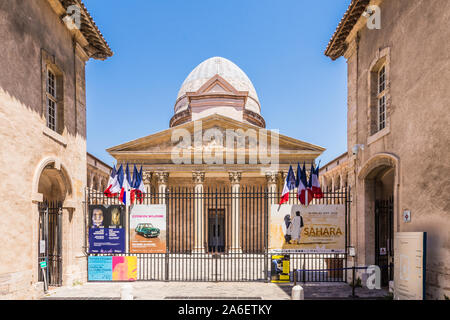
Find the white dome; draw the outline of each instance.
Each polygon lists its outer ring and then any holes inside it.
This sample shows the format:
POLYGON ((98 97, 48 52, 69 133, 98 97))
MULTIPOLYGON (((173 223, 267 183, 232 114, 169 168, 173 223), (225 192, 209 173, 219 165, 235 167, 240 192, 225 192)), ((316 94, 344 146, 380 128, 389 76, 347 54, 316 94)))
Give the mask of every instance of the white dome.
MULTIPOLYGON (((260 114, 260 103, 255 89, 252 83, 246 74, 235 64, 229 60, 221 57, 214 57, 204 61, 195 68, 184 81, 180 89, 177 97, 177 101, 184 96, 188 92, 196 92, 200 87, 217 74, 219 75, 232 85, 237 91, 248 91, 249 96, 246 103, 245 108, 256 113, 260 114)), ((177 103, 175 113, 182 111, 187 108, 187 106, 182 99, 177 103)))

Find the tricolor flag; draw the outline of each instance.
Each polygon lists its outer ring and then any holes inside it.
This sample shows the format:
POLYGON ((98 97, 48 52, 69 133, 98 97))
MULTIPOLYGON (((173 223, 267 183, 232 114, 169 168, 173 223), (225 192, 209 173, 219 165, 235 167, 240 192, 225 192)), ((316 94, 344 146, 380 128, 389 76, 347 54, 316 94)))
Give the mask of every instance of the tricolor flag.
POLYGON ((314 198, 319 198, 317 199, 323 198, 323 193, 320 186, 319 177, 319 165, 315 170, 311 164, 311 174, 310 181, 311 189, 314 198))
POLYGON ((136 191, 137 197, 140 201, 141 204, 142 202, 142 195, 146 193, 146 189, 143 182, 143 174, 142 165, 139 174, 139 179, 136 183, 136 187, 137 189, 136 191))
POLYGON ((123 166, 121 165, 117 171, 116 174, 116 183, 113 184, 110 190, 111 194, 116 195, 120 193, 121 191, 121 187, 123 183, 124 174, 123 171, 123 166))
POLYGON ((117 174, 116 168, 114 164, 113 167, 113 168, 110 176, 108 181, 108 185, 104 192, 104 195, 108 197, 112 197, 116 196, 118 191, 117 191, 114 193, 110 190, 117 190, 118 185, 117 174))
MULTIPOLYGON (((127 167, 124 175, 123 176, 119 198, 124 204, 130 203, 129 202, 131 187, 131 186, 129 167, 127 163, 127 167)), ((123 174, 123 169, 122 172, 123 174)))
POLYGON ((297 194, 297 197, 302 205, 309 205, 313 198, 313 193, 312 195, 311 189, 308 188, 308 185, 306 173, 305 164, 303 164, 303 168, 302 170, 298 164, 298 168, 299 172, 298 175, 297 173, 299 182, 297 194))
POLYGON ((137 188, 136 184, 140 182, 138 182, 139 176, 138 176, 139 174, 136 165, 134 165, 133 176, 133 177, 130 187, 131 185, 130 198, 130 203, 133 204, 135 199, 137 188))
POLYGON ((287 177, 286 178, 281 197, 280 204, 279 202, 280 205, 288 201, 289 199, 289 192, 295 188, 296 181, 294 172, 293 171, 292 166, 290 166, 287 177))

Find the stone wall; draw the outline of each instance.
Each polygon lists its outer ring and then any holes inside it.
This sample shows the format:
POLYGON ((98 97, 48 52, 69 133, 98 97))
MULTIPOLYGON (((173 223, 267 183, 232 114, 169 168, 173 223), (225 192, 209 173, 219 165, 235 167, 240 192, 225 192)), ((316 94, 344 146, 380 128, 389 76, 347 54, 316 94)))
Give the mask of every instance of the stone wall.
POLYGON ((446 0, 426 1, 395 0, 380 3, 382 23, 381 30, 370 30, 363 24, 357 24, 360 41, 353 30, 348 39, 349 47, 345 55, 348 65, 348 132, 349 182, 354 191, 351 211, 353 228, 351 238, 352 244, 358 247, 358 264, 368 264, 373 260, 372 233, 367 227, 373 220, 373 206, 367 200, 371 185, 367 177, 378 168, 391 166, 395 171, 393 181, 395 232, 428 231, 427 262, 427 298, 443 300, 444 294, 450 297, 450 269, 447 264, 450 260, 450 206, 449 199, 450 185, 447 180, 450 175, 449 157, 450 123, 448 86, 450 82, 450 29, 442 27, 449 24, 450 2, 446 0), (376 134, 370 135, 370 71, 380 57, 387 60, 388 99, 387 106, 387 128, 376 134), (411 210, 412 221, 408 224, 402 221, 403 210, 411 210), (352 148, 357 144, 362 144, 366 147, 353 156, 352 148))
POLYGON ((86 124, 84 77, 85 57, 74 54, 74 49, 71 34, 52 9, 47 1, 5 0, 0 2, 0 41, 2 45, 0 52, 0 137, 0 146, 2 153, 0 160, 0 177, 3 189, 10 191, 1 193, 0 200, 3 206, 2 222, 0 226, 0 241, 2 245, 2 263, 0 267, 0 298, 30 299, 43 292, 38 281, 38 217, 37 202, 43 201, 43 195, 38 192, 41 173, 47 165, 56 169, 64 179, 66 192, 63 205, 63 285, 71 285, 74 280, 82 281, 86 280, 86 259, 83 253, 83 210, 82 203, 86 181, 86 124), (64 126, 60 134, 47 129, 43 101, 43 87, 44 81, 42 72, 44 51, 62 71, 64 97, 60 104, 64 106, 64 126))

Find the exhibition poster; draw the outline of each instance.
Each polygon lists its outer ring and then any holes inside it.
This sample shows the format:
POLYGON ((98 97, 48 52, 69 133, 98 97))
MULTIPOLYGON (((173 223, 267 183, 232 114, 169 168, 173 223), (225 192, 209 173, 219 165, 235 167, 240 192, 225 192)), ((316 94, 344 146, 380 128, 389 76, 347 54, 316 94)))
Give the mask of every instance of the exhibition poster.
POLYGON ((312 205, 308 206, 298 205, 280 205, 276 204, 271 206, 269 241, 269 251, 275 253, 335 253, 345 253, 345 205, 312 205))

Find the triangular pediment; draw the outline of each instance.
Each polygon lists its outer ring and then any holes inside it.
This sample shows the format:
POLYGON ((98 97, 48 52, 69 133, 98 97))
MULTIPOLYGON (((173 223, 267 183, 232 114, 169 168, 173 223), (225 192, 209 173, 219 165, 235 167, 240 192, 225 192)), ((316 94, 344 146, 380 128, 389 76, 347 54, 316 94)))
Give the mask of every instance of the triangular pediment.
POLYGON ((239 91, 235 88, 227 81, 222 77, 217 74, 203 84, 196 92, 188 92, 185 94, 189 97, 193 97, 205 95, 210 94, 226 94, 240 96, 248 96, 248 91, 239 91))
MULTIPOLYGON (((235 120, 218 114, 215 114, 204 118, 200 121, 193 121, 141 138, 107 149, 108 152, 114 157, 118 157, 125 154, 130 157, 134 155, 141 157, 161 157, 166 156, 169 160, 173 149, 176 146, 183 140, 182 136, 190 137, 191 145, 186 148, 195 151, 199 148, 204 149, 208 149, 212 148, 226 152, 226 143, 227 133, 234 132, 241 134, 256 135, 259 144, 260 137, 266 137, 269 151, 272 137, 271 131, 266 130, 256 126, 235 120), (214 133, 218 133, 218 141, 213 137, 214 133), (202 133, 201 139, 198 140, 200 129, 202 133), (194 138, 197 138, 197 144, 194 145, 194 138), (198 141, 202 141, 200 147, 198 141), (222 139, 220 142, 220 135, 222 135, 222 139)), ((321 147, 279 134, 279 151, 280 155, 310 154, 316 157, 320 155, 325 149, 321 147)))

